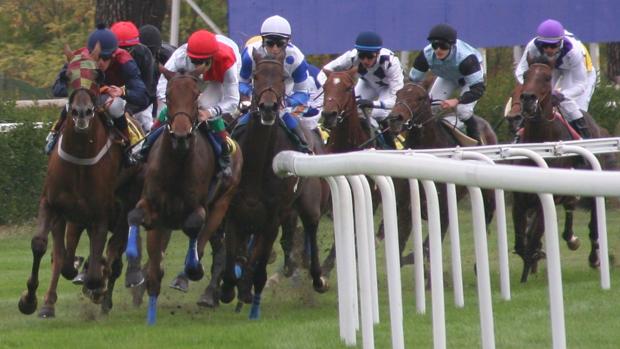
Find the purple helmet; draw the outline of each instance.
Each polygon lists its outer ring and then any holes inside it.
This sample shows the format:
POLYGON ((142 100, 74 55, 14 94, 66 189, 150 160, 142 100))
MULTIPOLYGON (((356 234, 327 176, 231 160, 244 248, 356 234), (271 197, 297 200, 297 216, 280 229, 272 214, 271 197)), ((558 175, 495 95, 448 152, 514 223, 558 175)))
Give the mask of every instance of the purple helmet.
POLYGON ((564 37, 564 28, 562 24, 558 21, 551 19, 547 19, 540 24, 537 29, 537 36, 536 40, 539 42, 552 44, 560 42, 564 37))

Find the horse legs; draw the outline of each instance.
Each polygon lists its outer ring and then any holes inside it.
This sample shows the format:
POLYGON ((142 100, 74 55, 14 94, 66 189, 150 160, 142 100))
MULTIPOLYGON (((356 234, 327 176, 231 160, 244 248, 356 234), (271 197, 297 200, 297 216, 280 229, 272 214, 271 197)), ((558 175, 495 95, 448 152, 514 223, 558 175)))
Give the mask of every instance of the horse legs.
POLYGON ((30 276, 27 282, 27 290, 23 292, 18 303, 19 310, 24 314, 28 315, 33 313, 37 307, 37 301, 36 292, 39 283, 38 276, 41 260, 46 251, 48 242, 48 234, 51 226, 59 224, 60 217, 53 215, 44 197, 40 202, 39 207, 37 230, 31 241, 31 248, 33 256, 33 262, 30 276))
POLYGON ((320 264, 319 251, 317 240, 317 234, 320 217, 320 210, 317 204, 316 210, 302 209, 300 211, 300 217, 304 226, 305 240, 304 246, 309 245, 310 255, 310 274, 313 280, 313 287, 316 292, 323 293, 329 289, 328 280, 323 276, 320 264))
POLYGON ((107 268, 111 271, 108 279, 106 291, 102 305, 102 313, 107 314, 112 308, 112 296, 116 280, 121 276, 123 266, 122 259, 124 248, 127 242, 125 233, 127 230, 127 226, 122 219, 118 224, 108 242, 107 249, 107 261, 109 264, 107 268))
POLYGON ((183 226, 183 230, 190 240, 188 250, 186 255, 184 272, 191 281, 199 281, 204 275, 204 269, 200 261, 198 253, 198 241, 200 237, 199 235, 203 234, 204 230, 203 229, 206 217, 206 211, 204 207, 200 206, 193 211, 184 222, 183 226))
POLYGON ((564 199, 563 205, 565 212, 565 222, 563 234, 562 236, 570 250, 577 250, 580 246, 580 241, 578 237, 574 234, 573 225, 573 221, 574 211, 578 200, 574 197, 568 197, 564 199))
POLYGON ((157 299, 160 293, 161 287, 161 283, 164 273, 161 265, 163 254, 161 247, 161 232, 157 230, 148 230, 147 235, 147 251, 149 256, 147 277, 146 284, 147 290, 149 297, 149 301, 147 313, 147 325, 155 325, 156 319, 157 299))
POLYGON ((591 199, 590 210, 589 236, 591 244, 591 250, 588 258, 590 267, 594 268, 598 268, 600 265, 600 255, 598 239, 598 217, 595 199, 591 199))
POLYGON ((225 266, 222 281, 220 300, 224 303, 229 304, 235 297, 235 287, 238 281, 238 276, 236 272, 237 256, 243 242, 241 237, 242 231, 239 226, 234 220, 229 218, 226 223, 225 254, 225 266))
POLYGON ((217 307, 219 304, 219 288, 226 261, 226 252, 224 244, 224 231, 223 224, 209 240, 211 246, 212 252, 211 279, 208 285, 197 302, 199 306, 212 307, 217 307))
POLYGON ((296 210, 287 210, 285 214, 282 215, 282 234, 280 242, 284 257, 283 274, 286 278, 291 277, 298 266, 293 255, 294 255, 295 243, 295 235, 297 232, 298 215, 296 210))
POLYGON ((55 304, 57 300, 57 287, 61 269, 65 255, 65 246, 64 242, 65 226, 64 222, 60 221, 52 227, 53 246, 52 259, 52 274, 49 287, 44 298, 44 304, 39 313, 39 317, 44 318, 51 318, 55 317, 55 304))
POLYGON ((102 296, 104 295, 106 286, 105 279, 107 275, 107 268, 103 256, 107 234, 107 229, 108 219, 106 218, 95 224, 88 230, 90 239, 90 253, 88 267, 86 274, 83 291, 89 296, 94 303, 99 304, 102 300, 102 296))
POLYGON ((77 225, 73 223, 68 223, 66 230, 66 251, 63 265, 61 271, 62 276, 69 280, 73 280, 77 276, 79 271, 78 269, 83 260, 83 257, 79 257, 76 260, 75 254, 80 238, 84 228, 77 225))
POLYGON ((263 235, 258 237, 249 261, 247 265, 250 265, 250 273, 248 273, 247 278, 251 277, 253 283, 254 293, 252 300, 252 304, 249 316, 250 319, 259 319, 260 315, 260 305, 262 292, 267 280, 267 273, 266 268, 269 256, 278 232, 278 226, 277 222, 273 222, 269 228, 263 230, 263 235))

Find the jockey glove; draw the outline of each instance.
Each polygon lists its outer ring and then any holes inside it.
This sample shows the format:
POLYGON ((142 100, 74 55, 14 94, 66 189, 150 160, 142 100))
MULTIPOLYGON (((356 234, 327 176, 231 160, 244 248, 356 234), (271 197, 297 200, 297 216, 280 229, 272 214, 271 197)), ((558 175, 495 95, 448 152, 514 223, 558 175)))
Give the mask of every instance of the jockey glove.
POLYGON ((247 96, 251 96, 252 94, 252 87, 249 83, 241 82, 239 84, 239 91, 241 95, 247 96))
POLYGON ((296 107, 302 105, 304 106, 307 105, 309 98, 309 94, 305 92, 303 92, 297 91, 299 92, 294 92, 292 95, 288 96, 286 102, 287 106, 292 107, 296 107))
POLYGON ((374 106, 374 104, 372 100, 363 99, 359 99, 357 102, 357 104, 360 109, 373 108, 374 106))
POLYGON ((557 91, 553 91, 551 97, 551 101, 553 106, 558 106, 561 102, 565 100, 565 98, 563 94, 561 92, 557 91))

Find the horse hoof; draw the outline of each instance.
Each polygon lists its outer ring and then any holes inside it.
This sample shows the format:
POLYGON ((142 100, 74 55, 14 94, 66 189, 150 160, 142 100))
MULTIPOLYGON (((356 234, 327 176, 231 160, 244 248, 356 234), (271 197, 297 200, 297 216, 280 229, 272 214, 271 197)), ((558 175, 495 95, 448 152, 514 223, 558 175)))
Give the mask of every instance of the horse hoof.
POLYGON ((589 260, 589 264, 591 268, 595 269, 600 267, 600 260, 598 250, 592 250, 590 254, 588 260, 589 260))
POLYGON ((203 307, 214 308, 219 306, 219 301, 217 296, 217 292, 214 288, 210 287, 207 287, 207 288, 203 294, 202 294, 197 302, 198 305, 203 307))
POLYGON ((566 242, 569 249, 573 251, 578 249, 579 248, 581 243, 579 238, 575 236, 572 236, 571 239, 566 242))
POLYGON ((188 292, 189 286, 189 281, 187 277, 184 273, 180 273, 171 283, 169 287, 183 292, 188 292))
POLYGON ((143 275, 141 270, 136 270, 134 271, 128 271, 125 276, 125 287, 127 288, 131 288, 139 286, 144 283, 145 279, 143 275))
POLYGON ((41 309, 38 315, 39 318, 47 319, 48 318, 55 318, 55 311, 54 306, 44 305, 41 309))
POLYGON ((329 289, 329 284, 327 279, 323 276, 321 276, 318 283, 313 283, 314 290, 317 292, 322 294, 323 293, 327 292, 329 289))
POLYGON ((135 307, 139 307, 142 303, 143 301, 143 297, 146 289, 144 283, 142 283, 142 284, 138 286, 131 289, 132 298, 132 302, 135 307))
POLYGON ((235 292, 234 287, 229 287, 225 285, 223 285, 221 289, 221 292, 220 299, 223 303, 228 304, 235 298, 235 292))
POLYGON ((85 274, 84 272, 80 272, 73 278, 72 283, 75 285, 82 285, 84 284, 85 274))
POLYGON ((106 295, 103 300, 101 304, 101 313, 104 315, 110 314, 109 313, 113 306, 112 298, 111 295, 106 295))
POLYGON ((290 262, 292 263, 285 264, 283 267, 282 273, 286 278, 290 278, 293 274, 297 268, 295 264, 294 266, 294 263, 290 262))
POLYGON ((74 268, 73 264, 65 264, 61 270, 61 274, 65 279, 70 280, 74 280, 78 274, 78 269, 74 268))
POLYGON ((201 280, 204 276, 204 269, 201 263, 195 268, 185 268, 185 273, 190 281, 197 281, 201 280))
POLYGON ((25 292, 20 298, 18 305, 20 312, 26 315, 29 315, 34 313, 37 307, 37 300, 36 296, 29 300, 27 296, 27 292, 25 292))
POLYGON ((243 307, 244 302, 238 302, 236 306, 235 307, 235 313, 240 313, 243 307))

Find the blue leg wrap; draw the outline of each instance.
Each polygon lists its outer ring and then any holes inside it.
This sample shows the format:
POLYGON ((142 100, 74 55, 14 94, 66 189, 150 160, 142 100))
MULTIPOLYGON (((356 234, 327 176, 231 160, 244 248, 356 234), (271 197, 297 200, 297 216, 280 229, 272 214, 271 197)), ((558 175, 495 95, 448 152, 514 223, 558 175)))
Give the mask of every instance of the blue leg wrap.
POLYGON ((255 320, 259 319, 260 315, 260 310, 261 294, 254 294, 252 302, 251 311, 250 309, 249 319, 254 320, 255 320))
POLYGON ((237 280, 241 279, 243 272, 242 267, 238 264, 240 263, 236 263, 234 267, 234 270, 235 276, 237 280))
POLYGON ((199 263, 198 259, 197 250, 197 242, 196 238, 192 238, 189 242, 189 245, 185 261, 185 266, 186 270, 189 269, 195 269, 197 268, 199 263))
POLYGON ((296 128, 298 124, 298 122, 297 118, 293 116, 289 113, 285 113, 282 117, 282 119, 286 125, 290 130, 292 130, 296 128))
POLYGON ((147 324, 150 325, 155 325, 156 321, 157 305, 157 296, 149 296, 149 301, 147 313, 147 324))
POLYGON ((127 258, 137 258, 138 256, 138 244, 139 226, 135 225, 131 225, 129 228, 128 243, 127 242, 126 254, 127 258))

